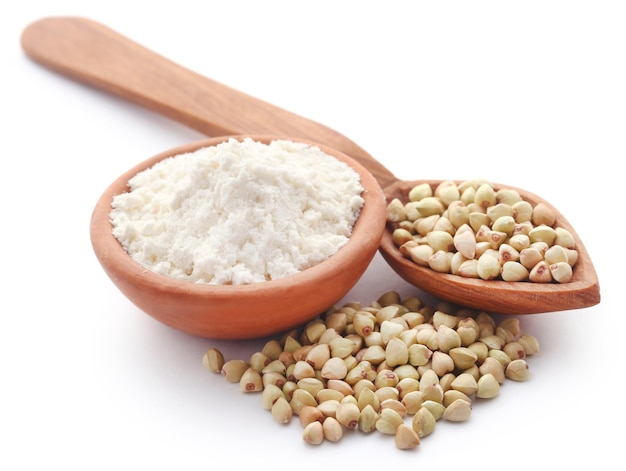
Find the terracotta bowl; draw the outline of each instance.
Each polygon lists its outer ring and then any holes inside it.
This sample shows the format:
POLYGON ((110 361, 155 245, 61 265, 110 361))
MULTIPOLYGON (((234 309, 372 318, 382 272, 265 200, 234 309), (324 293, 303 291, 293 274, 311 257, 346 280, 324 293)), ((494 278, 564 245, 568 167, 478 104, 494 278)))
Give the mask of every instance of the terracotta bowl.
MULTIPOLYGON (((326 260, 296 274, 281 279, 246 285, 207 285, 172 279, 149 270, 132 259, 112 234, 112 227, 109 217, 113 197, 128 190, 127 182, 132 176, 165 158, 221 143, 230 137, 226 136, 198 141, 163 152, 139 164, 122 175, 109 186, 98 201, 92 214, 90 236, 94 252, 107 275, 123 294, 141 310, 170 327, 196 336, 224 339, 244 339, 257 338, 279 333, 303 324, 337 303, 358 281, 375 255, 385 228, 385 198, 377 181, 365 168, 345 154, 316 143, 284 137, 279 138, 314 144, 326 153, 351 166, 360 176, 365 202, 348 243, 326 260)), ((247 136, 257 141, 266 143, 279 137, 265 136, 247 136)), ((245 136, 234 136, 241 140, 245 136)))

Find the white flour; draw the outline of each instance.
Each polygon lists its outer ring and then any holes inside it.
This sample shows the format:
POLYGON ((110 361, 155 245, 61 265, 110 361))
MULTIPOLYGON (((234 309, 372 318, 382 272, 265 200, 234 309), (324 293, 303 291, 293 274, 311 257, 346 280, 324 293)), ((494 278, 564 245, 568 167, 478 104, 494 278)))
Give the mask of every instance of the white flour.
POLYGON ((133 259, 153 271, 177 279, 210 284, 247 284, 282 278, 312 266, 326 259, 347 243, 363 203, 359 175, 349 166, 322 152, 319 148, 289 141, 275 141, 268 145, 248 139, 242 142, 232 139, 219 145, 169 158, 138 174, 129 181, 129 192, 114 197, 111 215, 114 235, 133 259))

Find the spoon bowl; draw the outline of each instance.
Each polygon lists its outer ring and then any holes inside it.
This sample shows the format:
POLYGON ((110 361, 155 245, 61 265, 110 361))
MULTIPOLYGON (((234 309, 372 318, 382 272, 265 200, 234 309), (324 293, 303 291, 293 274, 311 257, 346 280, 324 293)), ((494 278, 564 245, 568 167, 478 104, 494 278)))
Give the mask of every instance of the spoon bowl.
MULTIPOLYGON (((163 159, 202 148, 216 145, 235 135, 202 140, 163 152, 143 162, 124 173, 109 186, 98 201, 92 214, 90 233, 94 253, 108 276, 121 292, 140 309, 168 326, 193 335, 210 338, 239 339, 262 337, 288 330, 306 322, 335 304, 353 287, 367 268, 377 251, 384 228, 385 203, 383 193, 374 177, 362 166, 344 154, 324 146, 311 142, 326 153, 351 166, 359 175, 364 190, 362 196, 365 201, 348 242, 334 254, 325 260, 298 273, 280 279, 243 285, 211 285, 178 280, 153 272, 133 260, 113 235, 110 218, 111 204, 114 196, 128 191, 128 179, 163 159)), ((256 141, 266 143, 279 137, 265 136, 247 136, 256 141)), ((235 136, 240 140, 246 136, 235 136)))
MULTIPOLYGON (((361 147, 340 133, 323 125, 231 88, 187 69, 157 54, 101 24, 89 19, 73 17, 52 17, 38 20, 27 27, 22 34, 22 47, 32 59, 57 72, 143 106, 209 136, 266 134, 291 136, 323 144, 344 153, 367 169, 385 191, 387 198, 403 194, 417 182, 401 181, 361 147)), ((454 275, 441 274, 418 266, 403 257, 391 242, 391 230, 384 231, 380 252, 393 269, 404 279, 419 288, 460 305, 495 313, 524 314, 557 311, 590 307, 600 302, 600 290, 597 276, 591 260, 581 240, 566 219, 559 213, 557 224, 569 230, 576 240, 579 257, 572 282, 561 284, 470 280, 454 275)), ((542 201, 536 196, 518 189, 522 196, 532 202, 542 201)), ((137 282, 130 276, 124 282, 129 286, 137 282)), ((271 304, 275 309, 281 303, 277 300, 271 304)), ((221 327, 227 329, 229 320, 221 327)), ((297 281, 305 282, 305 275, 297 281)))
MULTIPOLYGON (((462 306, 496 313, 517 315, 573 309, 591 306, 599 302, 599 292, 596 274, 587 250, 571 225, 561 213, 547 201, 528 191, 507 185, 494 183, 496 189, 508 188, 516 190, 522 198, 534 206, 540 202, 551 208, 556 216, 555 225, 568 230, 574 237, 578 254, 578 259, 574 268, 572 279, 566 283, 537 283, 526 281, 519 282, 466 278, 456 275, 436 272, 428 267, 420 266, 403 256, 393 241, 391 228, 387 227, 381 240, 380 251, 384 259, 404 280, 438 297, 462 306)), ((408 201, 408 191, 416 185, 427 182, 434 190, 441 182, 437 180, 399 181, 385 188, 387 201, 397 198, 404 202, 408 201)))

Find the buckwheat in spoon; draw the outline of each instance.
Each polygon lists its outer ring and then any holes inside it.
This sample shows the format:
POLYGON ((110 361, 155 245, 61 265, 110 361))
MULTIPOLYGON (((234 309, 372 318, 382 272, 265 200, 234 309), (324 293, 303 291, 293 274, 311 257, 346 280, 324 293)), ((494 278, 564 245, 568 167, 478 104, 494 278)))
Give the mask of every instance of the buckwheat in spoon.
POLYGON ((23 31, 22 46, 30 58, 57 72, 139 104, 214 138, 161 153, 126 172, 105 191, 94 210, 91 227, 92 246, 103 268, 121 291, 142 310, 174 328, 197 335, 218 338, 253 338, 280 332, 309 320, 343 297, 360 278, 377 250, 402 278, 430 294, 460 305, 488 312, 517 315, 583 308, 600 303, 599 282, 592 262, 576 231, 558 210, 535 194, 503 184, 477 180, 460 181, 400 180, 351 140, 329 128, 201 76, 149 50, 93 20, 74 17, 51 17, 36 21, 23 31), (148 270, 129 256, 112 233, 110 214, 113 197, 128 191, 128 182, 133 176, 166 158, 227 142, 230 136, 268 143, 277 138, 312 144, 356 170, 362 182, 364 203, 347 244, 327 259, 296 274, 260 283, 214 285, 176 280, 148 270), (245 303, 255 304, 254 312, 246 313, 245 303))

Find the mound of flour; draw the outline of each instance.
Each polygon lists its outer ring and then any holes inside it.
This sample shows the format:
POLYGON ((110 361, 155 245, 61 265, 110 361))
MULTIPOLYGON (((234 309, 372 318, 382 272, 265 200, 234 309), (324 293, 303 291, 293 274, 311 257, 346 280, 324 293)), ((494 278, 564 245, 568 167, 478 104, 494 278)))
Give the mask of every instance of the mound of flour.
POLYGON ((209 284, 247 284, 282 278, 312 266, 328 258, 346 244, 363 204, 360 176, 349 166, 322 152, 319 148, 284 140, 265 144, 249 139, 242 141, 232 139, 219 145, 168 158, 134 176, 129 182, 129 191, 114 197, 110 216, 114 235, 133 259, 154 272, 176 279, 209 284))

